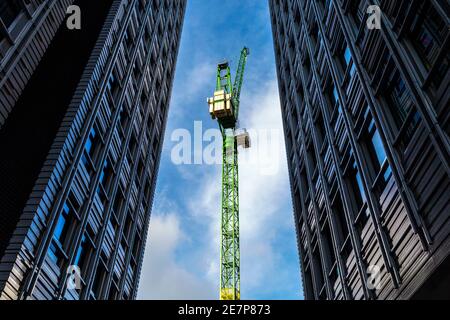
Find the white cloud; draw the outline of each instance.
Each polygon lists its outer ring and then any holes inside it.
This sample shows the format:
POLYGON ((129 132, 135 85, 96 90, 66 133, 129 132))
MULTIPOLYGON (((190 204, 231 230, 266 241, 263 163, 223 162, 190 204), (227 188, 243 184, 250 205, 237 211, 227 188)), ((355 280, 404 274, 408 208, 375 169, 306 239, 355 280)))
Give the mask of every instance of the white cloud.
POLYGON ((186 236, 181 230, 179 217, 174 213, 167 214, 154 214, 151 220, 150 228, 144 260, 145 269, 142 273, 140 284, 138 299, 209 299, 215 291, 213 286, 199 278, 178 264, 176 260, 176 251, 181 242, 186 240, 186 236))
POLYGON ((276 81, 271 81, 264 87, 259 87, 255 91, 249 90, 247 95, 243 97, 243 104, 247 110, 248 127, 254 129, 270 129, 279 132, 278 139, 268 144, 259 144, 256 149, 251 149, 247 152, 258 152, 258 156, 269 155, 269 160, 274 162, 278 170, 274 175, 264 175, 266 163, 260 161, 259 166, 244 165, 240 167, 240 187, 241 249, 246 254, 242 256, 242 277, 246 279, 247 289, 256 288, 266 285, 277 278, 277 270, 283 267, 277 264, 279 260, 277 249, 272 242, 278 234, 284 232, 287 224, 291 229, 293 220, 290 204, 291 200, 282 128, 281 114, 276 81), (255 96, 259 99, 250 99, 255 96))
MULTIPOLYGON (((179 121, 184 119, 188 112, 192 112, 192 106, 199 102, 196 99, 201 91, 209 88, 211 83, 215 82, 216 62, 210 61, 208 57, 203 55, 196 58, 195 62, 191 61, 189 62, 192 66, 192 68, 184 68, 183 70, 177 71, 177 79, 181 79, 180 82, 175 84, 175 88, 180 90, 174 90, 171 100, 171 107, 174 111, 170 113, 170 126, 177 125, 179 121)), ((205 109, 207 108, 206 95, 202 102, 205 109)))
MULTIPOLYGON (((190 75, 189 80, 186 87, 186 92, 184 92, 187 96, 187 98, 196 97, 196 94, 200 91, 210 87, 211 81, 214 77, 216 72, 216 62, 210 61, 205 57, 199 58, 200 62, 191 70, 189 70, 190 75)), ((206 97, 205 99, 205 105, 206 103, 206 97)))

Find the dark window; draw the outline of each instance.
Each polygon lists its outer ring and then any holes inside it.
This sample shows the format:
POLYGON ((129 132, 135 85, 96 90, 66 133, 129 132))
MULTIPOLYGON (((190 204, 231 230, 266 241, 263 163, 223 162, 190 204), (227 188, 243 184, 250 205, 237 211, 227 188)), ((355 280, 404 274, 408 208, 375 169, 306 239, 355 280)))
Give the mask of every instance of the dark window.
POLYGON ((358 28, 363 21, 366 14, 366 9, 365 2, 367 1, 357 0, 350 0, 349 3, 349 12, 350 14, 353 18, 358 28))
POLYGON ((71 233, 75 226, 76 214, 72 205, 69 201, 66 201, 63 206, 63 209, 59 216, 53 233, 53 237, 50 246, 48 250, 48 254, 52 261, 61 267, 64 261, 65 257, 65 251, 68 247, 70 243, 71 237, 71 233))
POLYGON ((375 122, 372 120, 369 126, 369 136, 370 140, 369 147, 369 152, 371 153, 373 162, 374 162, 375 169, 379 172, 379 170, 383 170, 383 179, 386 183, 388 181, 392 173, 389 164, 385 162, 387 162, 387 157, 385 149, 378 130, 376 127, 375 122))
POLYGON ((369 128, 369 136, 370 134, 374 153, 375 153, 380 166, 383 164, 386 159, 386 154, 381 138, 373 120, 372 121, 369 128))
POLYGON ((357 167, 356 161, 353 160, 353 164, 350 169, 348 181, 349 185, 350 196, 353 200, 354 210, 354 222, 360 235, 368 220, 369 216, 369 212, 366 205, 366 195, 361 175, 357 167))
POLYGON ((21 10, 20 0, 3 0, 1 1, 0 2, 0 17, 7 28, 11 25, 20 12, 21 10))
POLYGON ((61 244, 64 244, 65 240, 66 240, 70 222, 72 213, 71 209, 67 203, 65 203, 63 209, 63 210, 58 219, 56 227, 54 233, 54 239, 58 240, 61 244))
POLYGON ((336 258, 333 247, 332 237, 330 228, 328 222, 326 222, 324 227, 323 228, 323 236, 324 242, 323 242, 325 246, 324 248, 326 252, 325 253, 325 259, 327 260, 330 267, 335 263, 336 258))
POLYGON ((148 94, 146 94, 143 90, 140 97, 141 103, 141 105, 144 110, 146 110, 148 106, 148 103, 149 99, 148 94))
POLYGON ((394 120, 399 128, 403 125, 409 111, 412 107, 412 102, 409 95, 404 81, 397 72, 390 82, 388 90, 388 100, 390 103, 390 108, 394 118, 394 120))
MULTIPOLYGON (((108 198, 105 191, 104 192, 104 188, 101 188, 100 185, 97 189, 97 195, 102 205, 105 206, 108 199, 108 198)), ((104 211, 103 213, 105 213, 104 211)))
POLYGON ((127 149, 129 152, 130 157, 133 157, 137 148, 137 140, 135 136, 134 131, 133 134, 131 136, 129 143, 129 148, 127 149))
POLYGON ((101 184, 105 191, 108 191, 109 189, 110 183, 112 179, 113 175, 113 169, 109 160, 105 160, 103 166, 101 173, 100 172, 99 183, 101 184))
POLYGON ((325 140, 326 136, 325 124, 324 123, 323 117, 320 111, 319 112, 318 119, 316 123, 316 129, 318 139, 320 144, 320 148, 322 148, 322 146, 325 140))
POLYGON ((113 99, 114 99, 119 87, 119 83, 115 75, 112 73, 109 78, 107 83, 107 87, 109 90, 113 99))
POLYGON ((342 202, 340 194, 337 194, 332 205, 332 208, 333 214, 336 220, 337 224, 340 246, 344 245, 345 241, 349 235, 349 231, 346 220, 345 213, 342 202))
POLYGON ((349 65, 352 58, 352 56, 349 48, 347 46, 344 51, 344 60, 347 67, 349 65))
POLYGON ((309 299, 314 299, 314 289, 312 279, 311 271, 310 269, 306 269, 304 273, 304 285, 305 297, 307 297, 309 299))
POLYGON ((358 202, 364 202, 366 201, 366 197, 362 181, 361 176, 357 168, 356 163, 354 163, 353 167, 356 181, 357 183, 357 188, 358 192, 356 193, 356 197, 360 199, 358 202))
POLYGON ((126 219, 123 231, 124 240, 125 239, 128 243, 131 239, 131 233, 133 225, 133 221, 130 215, 131 214, 128 214, 126 219))
POLYGON ((96 271, 94 280, 92 288, 94 295, 98 300, 99 298, 100 300, 103 289, 107 270, 106 269, 102 261, 100 260, 96 271))
POLYGON ((300 9, 297 7, 296 6, 294 13, 294 24, 298 32, 301 30, 301 16, 300 9))
POLYGON ((119 291, 116 285, 117 284, 112 283, 110 288, 108 296, 108 300, 114 300, 118 299, 119 295, 119 291))
MULTIPOLYGON (((338 92, 336 88, 333 83, 328 87, 328 93, 331 106, 330 113, 332 116, 333 118, 336 111, 337 109, 338 114, 335 115, 337 116, 340 114, 342 114, 342 109, 339 101, 339 97, 338 92)), ((336 125, 338 123, 337 121, 336 125)))
POLYGON ((317 163, 316 155, 314 149, 314 148, 311 143, 311 145, 307 150, 307 155, 309 162, 310 169, 313 174, 316 169, 317 163))
POLYGON ((348 172, 348 181, 350 196, 354 201, 355 207, 357 214, 361 208, 366 200, 366 195, 364 189, 363 184, 359 170, 358 170, 356 162, 353 157, 353 152, 351 156, 352 162, 351 166, 348 172))
POLYGON ((50 258, 54 263, 60 267, 62 267, 65 258, 62 252, 61 248, 58 247, 56 243, 52 241, 50 245, 47 253, 50 258))
MULTIPOLYGON (((383 165, 387 158, 386 153, 381 137, 377 128, 374 120, 369 118, 369 121, 364 134, 363 134, 366 147, 367 147, 371 162, 374 168, 378 172, 383 165)), ((371 117, 370 113, 368 110, 365 117, 371 117)))
POLYGON ((81 160, 87 172, 89 177, 92 175, 93 171, 93 167, 91 162, 88 158, 86 151, 85 154, 84 152, 81 160))
POLYGON ((332 285, 333 286, 338 278, 338 272, 336 256, 334 250, 331 231, 328 221, 325 226, 323 228, 323 240, 325 252, 325 259, 327 260, 328 266, 327 274, 328 274, 330 281, 332 285))
POLYGON ((151 189, 150 177, 148 177, 145 183, 144 194, 144 201, 147 203, 151 202, 150 201, 150 197, 151 189))
POLYGON ((353 77, 354 73, 355 75, 356 69, 355 65, 353 62, 353 58, 350 50, 349 47, 346 46, 343 51, 342 56, 344 66, 344 70, 348 70, 349 66, 350 68, 350 76, 353 77))
POLYGON ((365 140, 365 144, 368 150, 368 154, 370 158, 371 162, 371 168, 373 168, 374 180, 374 185, 376 188, 377 195, 381 195, 384 191, 386 186, 392 175, 391 167, 387 160, 387 156, 381 137, 373 119, 372 119, 369 124, 366 130, 365 140))
POLYGON ((421 118, 412 100, 408 89, 405 83, 397 70, 389 82, 386 94, 386 98, 390 112, 397 127, 399 137, 397 138, 402 145, 408 143, 414 133, 417 126, 421 118))
POLYGON ((141 155, 140 154, 139 158, 137 170, 137 175, 138 183, 142 184, 141 183, 143 180, 145 172, 144 173, 145 165, 145 164, 143 160, 141 155))
POLYGON ((151 37, 148 25, 147 24, 145 28, 144 39, 144 48, 146 53, 148 53, 148 47, 150 44, 150 37, 151 37))
POLYGON ((92 175, 96 160, 98 154, 101 148, 102 142, 101 138, 97 129, 95 127, 91 129, 85 145, 83 154, 81 160, 90 177, 92 175))
POLYGON ((412 32, 412 40, 417 51, 422 60, 423 64, 427 70, 430 70, 438 55, 441 47, 442 46, 448 32, 448 27, 445 21, 437 12, 432 3, 422 2, 420 10, 413 22, 411 30, 412 32))
POLYGON ((82 275, 85 271, 87 266, 89 254, 91 250, 92 246, 89 239, 84 234, 81 241, 81 243, 77 251, 75 259, 74 264, 80 268, 82 275))
POLYGON ((123 107, 119 114, 120 130, 122 132, 126 132, 127 126, 130 118, 128 113, 126 109, 123 107))
POLYGON ((136 237, 135 237, 132 251, 134 258, 137 259, 139 258, 140 249, 141 245, 141 241, 137 234, 136 237))
POLYGON ((87 141, 85 145, 85 150, 89 155, 92 161, 95 161, 95 158, 99 150, 99 147, 101 143, 101 139, 95 128, 92 128, 89 134, 87 141))
POLYGON ((333 97, 335 104, 339 103, 339 96, 337 91, 335 87, 333 85, 333 97))
POLYGON ((117 217, 119 214, 119 212, 121 208, 124 201, 123 193, 122 192, 119 187, 116 193, 115 198, 113 204, 113 208, 114 212, 116 215, 117 217))
POLYGON ((318 246, 315 246, 315 250, 312 253, 313 262, 313 266, 315 271, 316 283, 319 290, 319 299, 323 299, 326 298, 325 284, 323 276, 323 268, 321 259, 320 254, 318 248, 318 246))

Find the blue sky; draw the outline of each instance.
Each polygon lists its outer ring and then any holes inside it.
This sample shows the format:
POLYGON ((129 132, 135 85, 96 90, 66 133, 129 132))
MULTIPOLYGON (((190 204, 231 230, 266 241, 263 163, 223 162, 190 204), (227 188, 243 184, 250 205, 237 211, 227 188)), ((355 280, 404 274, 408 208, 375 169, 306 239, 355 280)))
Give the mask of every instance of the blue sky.
POLYGON ((194 123, 201 124, 202 132, 217 128, 217 123, 209 118, 206 98, 212 95, 215 84, 216 63, 228 58, 234 72, 242 46, 250 46, 251 54, 248 61, 241 100, 240 125, 250 130, 253 144, 251 149, 240 152, 240 211, 241 233, 241 299, 302 299, 300 274, 284 145, 268 5, 266 0, 208 0, 189 0, 186 14, 158 180, 141 278, 138 299, 217 299, 219 290, 219 224, 221 179, 221 166, 216 164, 177 164, 174 160, 174 148, 180 145, 176 132, 189 132, 192 136, 191 153, 202 152, 209 142, 201 142, 202 134, 194 136, 194 123))

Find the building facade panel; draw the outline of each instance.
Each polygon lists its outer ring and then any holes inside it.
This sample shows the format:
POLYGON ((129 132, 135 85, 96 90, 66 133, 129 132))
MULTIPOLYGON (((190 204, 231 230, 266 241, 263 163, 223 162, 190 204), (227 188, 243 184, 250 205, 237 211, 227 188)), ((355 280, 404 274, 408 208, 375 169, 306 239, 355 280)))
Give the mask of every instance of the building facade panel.
POLYGON ((269 0, 283 118, 305 296, 309 299, 403 299, 423 297, 448 297, 450 232, 449 83, 449 26, 450 8, 444 1, 421 1, 306 0, 269 0), (367 25, 371 5, 377 5, 381 12, 381 29, 370 29, 367 25))
MULTIPOLYGON (((5 299, 131 299, 136 297, 164 133, 184 14, 186 1, 104 0, 95 3, 87 0, 76 0, 73 4, 79 5, 86 17, 84 21, 97 38, 85 64, 80 64, 82 72, 55 134, 51 137, 51 144, 22 208, 18 200, 16 206, 17 224, 2 256, 0 272, 0 298, 5 299), (81 289, 70 289, 67 284, 73 270, 81 275, 81 289), (99 25, 98 34, 93 31, 99 25)), ((2 130, 10 130, 8 123, 17 118, 23 101, 35 94, 31 88, 40 86, 31 79, 2 130)), ((47 74, 45 68, 41 68, 50 52, 58 50, 59 32, 68 33, 63 23, 56 34, 35 73, 47 74)))

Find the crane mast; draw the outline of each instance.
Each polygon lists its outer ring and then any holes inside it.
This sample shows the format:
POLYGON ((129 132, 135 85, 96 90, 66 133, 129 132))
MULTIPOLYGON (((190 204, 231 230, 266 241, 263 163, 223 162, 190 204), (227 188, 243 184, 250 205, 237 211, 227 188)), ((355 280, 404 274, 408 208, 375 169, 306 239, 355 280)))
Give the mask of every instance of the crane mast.
POLYGON ((220 300, 240 300, 240 269, 239 202, 238 157, 238 146, 250 148, 250 139, 246 130, 237 128, 240 100, 240 96, 247 58, 250 52, 248 48, 244 47, 241 54, 234 83, 232 86, 229 62, 218 63, 216 85, 216 90, 213 97, 208 99, 210 113, 213 119, 217 119, 222 133, 223 142, 222 187, 221 230, 220 273, 220 300))

